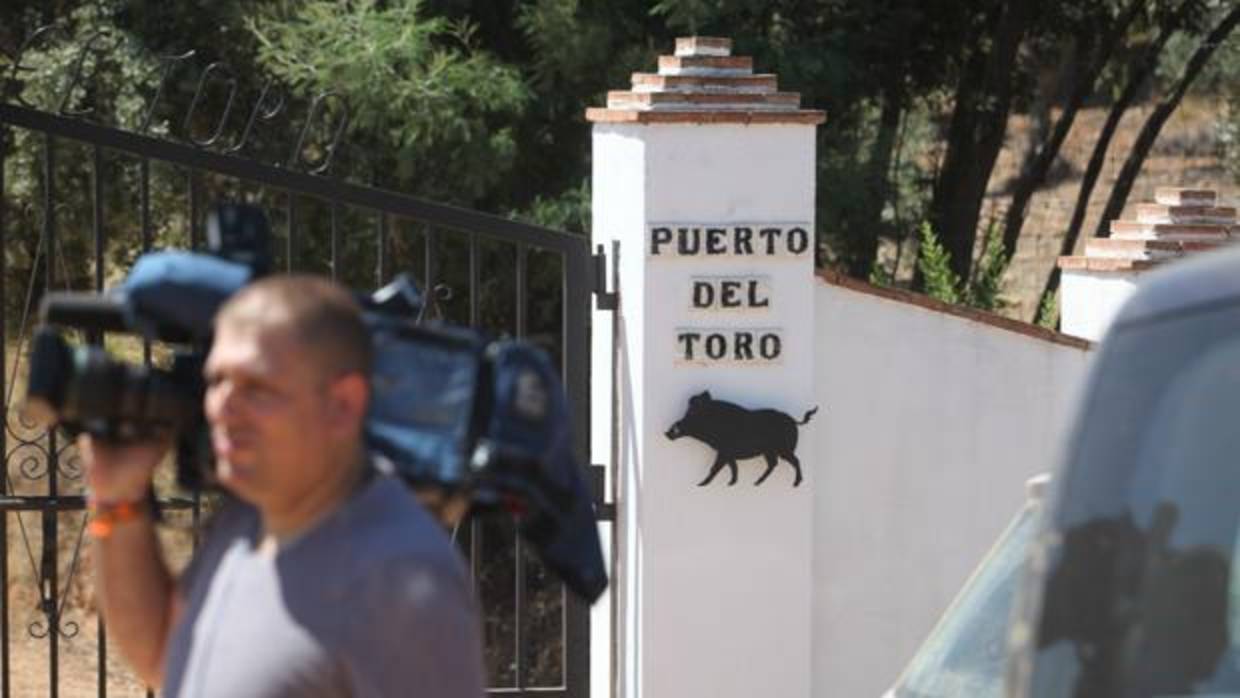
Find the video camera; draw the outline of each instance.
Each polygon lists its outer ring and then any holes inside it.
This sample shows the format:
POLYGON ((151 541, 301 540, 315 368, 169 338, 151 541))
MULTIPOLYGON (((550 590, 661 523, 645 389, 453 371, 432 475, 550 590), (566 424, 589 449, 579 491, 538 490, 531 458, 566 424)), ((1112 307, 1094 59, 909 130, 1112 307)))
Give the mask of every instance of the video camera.
MULTIPOLYGON (((591 502, 581 469, 573 455, 570 421, 563 391, 546 354, 523 340, 493 340, 473 329, 426 321, 427 299, 408 276, 402 275, 372 294, 358 296, 374 345, 371 401, 364 431, 375 462, 395 472, 416 490, 466 495, 475 510, 511 509, 519 513, 520 531, 572 591, 593 602, 607 586, 607 580, 591 502)), ((204 389, 202 366, 209 349, 215 312, 230 295, 270 270, 270 231, 261 208, 230 203, 217 207, 208 219, 207 253, 163 250, 141 256, 121 286, 104 293, 50 293, 42 305, 43 326, 36 333, 31 351, 26 412, 47 425, 58 425, 71 434, 84 432, 115 441, 132 441, 171 432, 177 435, 178 483, 193 490, 211 486, 214 467, 202 405, 204 389), (77 328, 91 333, 122 332, 179 345, 168 369, 126 363, 111 356, 100 346, 70 344, 57 327, 77 328)))

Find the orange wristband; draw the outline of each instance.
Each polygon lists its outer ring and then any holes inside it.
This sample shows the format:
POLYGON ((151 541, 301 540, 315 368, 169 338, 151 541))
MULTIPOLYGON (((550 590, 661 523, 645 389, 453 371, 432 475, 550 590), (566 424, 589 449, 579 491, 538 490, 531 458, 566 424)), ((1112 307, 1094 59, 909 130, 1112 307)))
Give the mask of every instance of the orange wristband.
POLYGON ((88 510, 91 516, 91 520, 88 526, 88 531, 93 538, 102 539, 109 537, 117 525, 137 520, 145 516, 149 510, 148 500, 142 499, 137 501, 106 504, 92 500, 88 502, 88 510))

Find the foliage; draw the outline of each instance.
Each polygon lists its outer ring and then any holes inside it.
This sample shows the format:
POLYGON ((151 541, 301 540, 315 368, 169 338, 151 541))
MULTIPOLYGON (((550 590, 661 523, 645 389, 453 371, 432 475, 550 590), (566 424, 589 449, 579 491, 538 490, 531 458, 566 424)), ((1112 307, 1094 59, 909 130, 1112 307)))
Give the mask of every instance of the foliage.
POLYGON ((580 186, 569 190, 556 197, 536 197, 524 213, 516 212, 512 216, 526 219, 535 224, 561 230, 590 234, 590 215, 591 193, 589 180, 583 180, 580 186))
POLYGON ((1235 90, 1226 103, 1224 116, 1220 119, 1218 127, 1220 144, 1223 152, 1224 162, 1236 182, 1240 182, 1240 90, 1235 90))
POLYGON ((998 310, 1006 305, 1002 297, 1002 279, 1009 261, 1003 250, 1002 242, 993 223, 989 226, 982 254, 974 266, 975 275, 965 283, 953 269, 950 255, 929 223, 924 221, 919 228, 920 249, 918 267, 923 279, 923 289, 927 295, 950 304, 967 306, 989 311, 998 310))
POLYGON ((1216 135, 1218 139, 1224 164, 1236 183, 1240 183, 1240 34, 1233 33, 1219 50, 1215 64, 1208 68, 1210 72, 1198 80, 1204 80, 1208 83, 1217 82, 1219 90, 1218 96, 1221 103, 1220 114, 1216 128, 1216 135))
POLYGON ((292 14, 272 10, 249 19, 247 25, 259 43, 258 62, 304 99, 329 90, 339 94, 348 105, 349 135, 366 141, 369 170, 388 173, 395 187, 454 202, 473 203, 511 175, 515 152, 511 123, 518 120, 529 95, 516 69, 503 64, 477 46, 472 23, 425 16, 421 0, 404 0, 386 5, 370 0, 346 3, 322 0, 297 5, 292 14))
POLYGON ((974 273, 965 293, 965 303, 971 306, 995 311, 1005 306, 1005 302, 1002 298, 1002 279, 1010 260, 1004 249, 996 223, 992 220, 988 225, 985 233, 983 251, 974 268, 974 273))
POLYGON ((1056 330, 1059 325, 1060 308, 1059 303, 1060 296, 1057 289, 1055 292, 1047 295, 1041 302, 1037 312, 1035 323, 1047 329, 1056 330))
MULTIPOLYGON (((1202 35, 1230 4, 1221 0, 1208 0, 1193 19, 1192 30, 1177 33, 1168 41, 1163 60, 1159 63, 1156 73, 1159 88, 1163 91, 1170 90, 1183 73, 1191 57, 1198 47, 1202 35)), ((1217 48, 1213 57, 1193 83, 1191 93, 1198 95, 1216 95, 1234 87, 1240 77, 1240 35, 1233 33, 1217 48)))
MULTIPOLYGON (((6 225, 10 231, 6 248, 6 286, 17 291, 5 295, 4 319, 11 325, 33 310, 51 270, 56 288, 92 289, 92 190, 93 160, 91 150, 62 140, 53 152, 49 179, 46 166, 47 142, 40 136, 28 130, 11 130, 4 160, 6 225), (57 233, 54 248, 49 252, 43 233, 49 212, 41 204, 49 184, 56 204, 51 212, 57 233)), ((99 2, 76 7, 30 45, 22 57, 17 83, 10 85, 14 99, 47 111, 81 112, 88 117, 137 129, 145 117, 151 96, 139 87, 160 66, 115 20, 118 3, 99 2), (67 94, 80 58, 84 85, 67 94)), ((113 280, 128 267, 142 248, 135 203, 140 173, 136 163, 113 159, 103 165, 103 208, 110 213, 105 223, 104 274, 113 280)), ((185 218, 170 217, 155 222, 151 232, 152 245, 168 244, 185 229, 185 218)), ((163 177, 153 179, 150 197, 155 204, 175 197, 174 184, 163 177)), ((150 125, 150 133, 166 134, 167 123, 157 117, 150 125)), ((12 57, 0 58, 0 71, 10 71, 12 57)))
POLYGON ((896 277, 893 269, 884 264, 876 263, 872 266, 870 274, 867 280, 871 284, 875 286, 886 287, 894 287, 896 284, 896 277))
POLYGON ((919 228, 920 244, 918 266, 923 278, 923 289, 927 295, 950 304, 960 304, 962 300, 961 281, 959 277, 951 268, 950 257, 928 222, 923 222, 919 228))

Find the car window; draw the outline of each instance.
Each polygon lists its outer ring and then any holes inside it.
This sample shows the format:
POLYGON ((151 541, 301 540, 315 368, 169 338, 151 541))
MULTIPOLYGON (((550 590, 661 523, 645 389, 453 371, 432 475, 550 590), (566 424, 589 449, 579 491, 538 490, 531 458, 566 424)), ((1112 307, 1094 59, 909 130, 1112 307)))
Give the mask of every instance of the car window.
POLYGON ((976 698, 998 697, 1002 695, 1006 636, 1021 565, 1038 525, 1040 507, 1032 503, 1022 509, 977 568, 911 661, 894 691, 895 698, 951 698, 957 696, 976 698))
POLYGON ((1030 662, 1015 673, 1024 696, 1141 696, 1240 695, 1240 556, 1236 555, 1240 531, 1240 313, 1225 307, 1118 333, 1099 362, 1094 389, 1080 420, 1072 456, 1060 477, 1062 489, 1047 534, 1034 548, 1046 565, 1031 645, 1021 648, 1030 662))

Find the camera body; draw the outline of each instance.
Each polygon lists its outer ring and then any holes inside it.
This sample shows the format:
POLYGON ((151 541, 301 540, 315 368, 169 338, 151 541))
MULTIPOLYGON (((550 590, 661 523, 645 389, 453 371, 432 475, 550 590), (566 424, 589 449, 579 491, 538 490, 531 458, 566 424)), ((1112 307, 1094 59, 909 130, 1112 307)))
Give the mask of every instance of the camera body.
MULTIPOLYGON (((402 477, 413 489, 467 496, 475 509, 519 510, 520 531, 571 590, 593 602, 607 586, 607 580, 591 501, 580 466, 573 455, 572 431, 564 392, 546 354, 525 341, 494 340, 471 328, 424 322, 426 299, 409 277, 401 275, 375 293, 358 297, 374 346, 371 400, 365 426, 366 442, 376 463, 402 477)), ((120 287, 102 294, 49 294, 42 307, 44 326, 37 331, 31 353, 27 408, 31 416, 72 433, 85 431, 112 440, 143 439, 163 433, 176 433, 179 484, 194 489, 212 486, 213 463, 202 406, 202 365, 210 346, 214 313, 229 296, 270 269, 269 232, 261 208, 230 204, 218 206, 208 220, 208 254, 166 250, 142 255, 120 287), (119 331, 179 345, 170 369, 129 364, 110 357, 101 347, 69 344, 56 326, 97 332, 119 331)))

